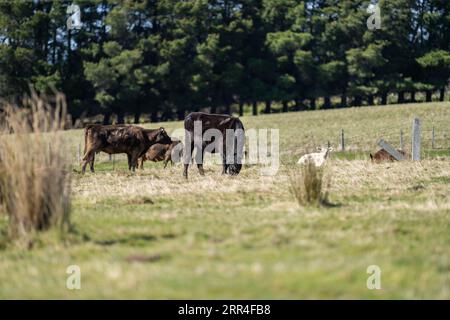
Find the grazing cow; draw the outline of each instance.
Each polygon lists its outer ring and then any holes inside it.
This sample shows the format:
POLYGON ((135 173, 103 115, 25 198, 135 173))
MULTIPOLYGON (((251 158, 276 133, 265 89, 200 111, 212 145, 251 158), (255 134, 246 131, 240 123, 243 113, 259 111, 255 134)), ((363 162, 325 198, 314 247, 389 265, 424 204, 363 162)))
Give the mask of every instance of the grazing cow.
MULTIPOLYGON (((372 155, 371 153, 369 154, 372 162, 376 163, 380 163, 389 161, 392 162, 397 160, 385 150, 383 149, 381 149, 372 155)), ((398 149, 396 150, 404 156, 405 157, 406 156, 406 152, 402 150, 398 149)))
POLYGON ((178 151, 177 159, 181 159, 182 153, 182 146, 176 149, 175 148, 179 143, 180 145, 182 141, 176 140, 168 144, 158 143, 151 146, 148 150, 143 156, 139 158, 140 164, 140 169, 144 169, 143 168, 144 161, 148 161, 147 160, 156 162, 160 161, 164 161, 164 167, 165 169, 169 160, 173 165, 172 153, 178 151))
POLYGON ((191 159, 194 148, 198 149, 196 159, 197 165, 200 175, 204 175, 203 162, 204 152, 207 151, 213 153, 217 152, 221 153, 223 166, 222 174, 238 175, 242 167, 242 158, 245 139, 244 127, 240 119, 229 115, 211 114, 200 112, 193 112, 186 117, 184 122, 185 134, 185 154, 183 175, 187 180, 189 163, 191 159), (220 141, 215 141, 215 136, 211 137, 211 140, 206 141, 203 138, 206 131, 211 129, 215 129, 214 132, 220 132, 222 137, 220 141), (195 122, 201 123, 202 132, 194 132, 195 122), (227 130, 232 130, 233 136, 233 140, 227 140, 227 130), (195 140, 201 138, 201 146, 195 140), (201 134, 201 137, 194 137, 195 134, 201 134), (227 154, 227 149, 234 154, 227 154), (233 149, 230 149, 232 145, 233 149))
POLYGON ((84 173, 86 168, 87 163, 89 163, 91 172, 94 172, 94 166, 95 154, 102 151, 109 154, 126 153, 128 157, 128 163, 129 169, 134 171, 137 165, 137 159, 141 156, 154 144, 160 142, 171 141, 164 128, 154 129, 145 129, 137 126, 117 125, 101 125, 96 124, 85 127, 85 151, 82 163, 82 173, 84 173))
POLYGON ((319 152, 315 153, 311 153, 303 155, 298 161, 297 163, 300 164, 304 165, 308 163, 313 163, 316 167, 320 167, 324 164, 330 153, 334 149, 331 147, 327 147, 329 148, 323 149, 319 148, 319 152))

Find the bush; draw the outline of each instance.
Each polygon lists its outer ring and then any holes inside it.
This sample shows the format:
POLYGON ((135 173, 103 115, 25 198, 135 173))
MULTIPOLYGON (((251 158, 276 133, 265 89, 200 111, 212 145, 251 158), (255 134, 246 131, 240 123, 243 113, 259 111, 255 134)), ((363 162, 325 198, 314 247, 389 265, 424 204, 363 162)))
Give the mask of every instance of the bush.
POLYGON ((290 190, 300 205, 316 205, 318 206, 327 203, 327 193, 325 189, 324 167, 318 168, 312 162, 309 162, 305 165, 301 165, 299 170, 298 166, 292 169, 289 174, 290 190))
POLYGON ((66 108, 65 99, 62 94, 57 94, 52 101, 48 98, 32 93, 31 97, 24 99, 20 107, 5 102, 0 137, 0 190, 3 210, 8 216, 9 227, 8 233, 11 238, 26 238, 34 232, 46 230, 53 226, 65 228, 69 227, 70 199, 70 186, 69 162, 65 155, 65 145, 62 133, 66 118, 66 108))

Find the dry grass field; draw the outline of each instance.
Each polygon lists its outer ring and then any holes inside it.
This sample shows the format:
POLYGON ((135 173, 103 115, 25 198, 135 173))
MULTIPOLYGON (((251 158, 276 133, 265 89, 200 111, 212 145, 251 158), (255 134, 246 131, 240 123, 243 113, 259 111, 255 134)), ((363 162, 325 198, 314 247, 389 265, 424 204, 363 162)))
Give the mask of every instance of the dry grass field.
MULTIPOLYGON (((162 169, 162 163, 147 163, 143 171, 128 173, 124 156, 115 156, 114 165, 105 154, 97 158, 96 173, 78 174, 77 156, 78 144, 83 148, 82 130, 67 131, 68 155, 73 161, 72 188, 73 200, 71 217, 75 230, 61 242, 58 232, 47 232, 39 235, 31 251, 17 245, 0 242, 0 298, 59 298, 68 299, 91 298, 214 299, 218 298, 283 299, 335 298, 418 299, 427 298, 450 299, 450 102, 276 114, 241 118, 246 128, 275 128, 280 130, 281 166, 276 176, 261 176, 259 165, 245 165, 239 176, 223 176, 219 165, 206 164, 206 177, 199 176, 195 167, 191 168, 188 182, 183 178, 181 164, 162 169), (324 145, 329 141, 336 150, 326 165, 325 174, 328 180, 328 205, 319 207, 301 207, 289 191, 289 172, 296 169, 296 160, 307 150, 324 145), (405 148, 409 148, 412 119, 417 116, 422 120, 423 160, 380 164, 370 164, 368 152, 377 151, 376 140, 381 137, 398 147, 400 129, 404 132, 405 148), (77 264, 81 270, 81 290, 67 290, 66 285, 66 267, 77 264), (368 265, 378 265, 381 269, 381 290, 369 290, 366 286, 368 265), (346 132, 346 152, 340 152, 339 143, 341 128, 346 132), (431 129, 435 127, 435 149, 431 149, 431 129)), ((165 126, 169 132, 182 126, 181 122, 145 125, 152 127, 165 126)), ((5 215, 0 215, 0 229, 5 229, 7 222, 5 215)))

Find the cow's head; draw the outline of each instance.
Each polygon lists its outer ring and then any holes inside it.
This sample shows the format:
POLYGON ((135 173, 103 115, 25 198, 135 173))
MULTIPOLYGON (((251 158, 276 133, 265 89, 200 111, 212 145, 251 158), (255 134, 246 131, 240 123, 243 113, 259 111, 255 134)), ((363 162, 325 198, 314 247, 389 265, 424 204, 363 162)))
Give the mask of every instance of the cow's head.
POLYGON ((238 175, 240 172, 242 168, 242 155, 238 149, 236 148, 235 147, 234 155, 234 159, 233 163, 229 164, 226 165, 226 173, 228 173, 230 175, 238 175))
POLYGON ((227 169, 227 173, 231 175, 238 175, 240 172, 242 168, 242 164, 236 163, 234 164, 232 164, 228 165, 227 169))
POLYGON ((242 168, 242 161, 244 154, 244 149, 245 137, 244 128, 242 124, 238 118, 234 118, 233 128, 235 131, 235 135, 233 153, 233 163, 226 165, 226 172, 231 175, 238 175, 242 168))
POLYGON ((171 142, 171 139, 169 135, 167 134, 166 130, 162 127, 160 127, 157 132, 156 139, 155 143, 168 144, 172 143, 171 142))

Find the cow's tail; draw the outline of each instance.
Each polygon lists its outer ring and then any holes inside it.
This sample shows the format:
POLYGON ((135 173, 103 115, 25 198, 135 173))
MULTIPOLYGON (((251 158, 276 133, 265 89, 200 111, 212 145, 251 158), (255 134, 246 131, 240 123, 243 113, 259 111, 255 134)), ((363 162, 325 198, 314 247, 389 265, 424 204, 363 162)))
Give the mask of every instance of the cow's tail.
POLYGON ((83 160, 87 160, 85 159, 84 158, 86 156, 88 140, 88 136, 91 128, 92 128, 92 125, 89 125, 85 127, 84 132, 84 148, 83 155, 83 160))
POLYGON ((84 133, 84 154, 86 154, 87 148, 87 138, 90 127, 91 126, 87 126, 86 128, 85 126, 84 133))

